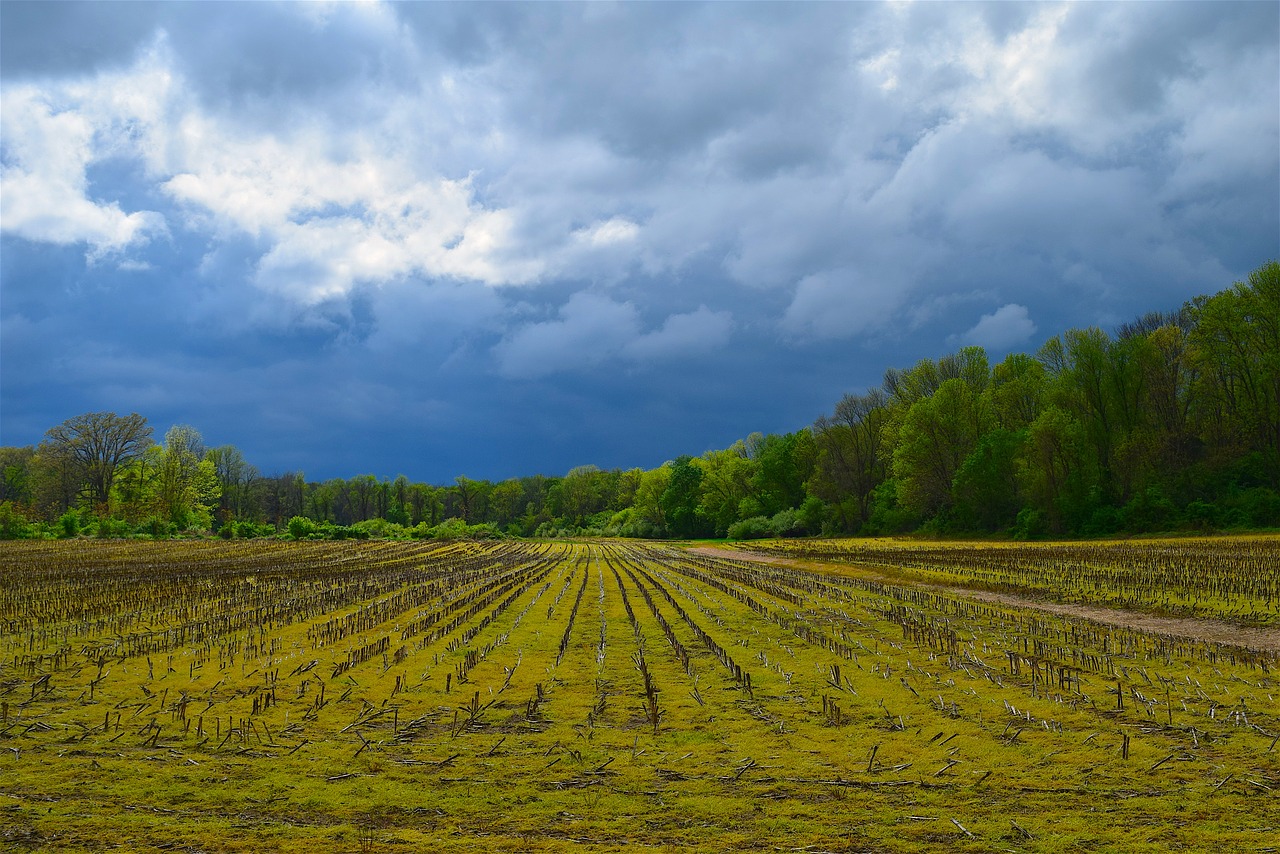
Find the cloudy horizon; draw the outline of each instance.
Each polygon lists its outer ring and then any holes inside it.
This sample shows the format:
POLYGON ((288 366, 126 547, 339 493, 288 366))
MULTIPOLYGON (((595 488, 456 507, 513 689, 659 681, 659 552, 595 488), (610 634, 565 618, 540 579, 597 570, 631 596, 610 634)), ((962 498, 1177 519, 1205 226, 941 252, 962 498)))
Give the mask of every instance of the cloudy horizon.
POLYGON ((1273 3, 880 4, 4 3, 0 5, 0 445, 36 444, 48 428, 83 411, 141 412, 156 429, 191 423, 210 445, 234 444, 266 474, 300 469, 313 479, 370 473, 429 481, 563 473, 577 465, 651 468, 680 454, 724 447, 749 433, 799 430, 832 408, 841 395, 879 384, 884 371, 977 344, 995 361, 1071 327, 1115 325, 1226 287, 1280 254, 1280 7, 1273 3))

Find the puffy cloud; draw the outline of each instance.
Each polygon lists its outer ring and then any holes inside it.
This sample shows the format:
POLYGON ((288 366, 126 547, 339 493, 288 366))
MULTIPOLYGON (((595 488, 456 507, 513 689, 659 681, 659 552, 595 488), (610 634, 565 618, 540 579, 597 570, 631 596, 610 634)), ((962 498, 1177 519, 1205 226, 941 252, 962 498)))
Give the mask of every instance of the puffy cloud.
POLYGON ((244 140, 211 120, 191 116, 181 127, 180 158, 186 168, 163 184, 168 194, 191 208, 195 217, 209 216, 220 230, 242 232, 267 241, 270 247, 258 264, 257 282, 307 303, 349 294, 358 282, 381 283, 409 275, 466 279, 493 285, 523 284, 538 277, 540 262, 514 256, 511 213, 479 205, 470 179, 451 180, 411 166, 394 148, 385 152, 358 141, 334 154, 332 129, 309 128, 286 140, 268 136, 244 140))
MULTIPOLYGON (((175 72, 165 38, 129 70, 43 89, 30 83, 4 90, 4 231, 24 238, 61 243, 88 243, 93 257, 142 243, 165 230, 165 217, 154 211, 124 212, 117 201, 93 199, 86 172, 93 163, 119 157, 141 162, 157 190, 182 206, 188 229, 211 230, 225 239, 243 233, 266 247, 256 264, 256 283, 306 305, 349 295, 358 283, 383 283, 412 275, 461 279, 492 285, 524 284, 538 278, 543 264, 516 246, 511 212, 479 203, 470 176, 451 179, 413 162, 413 153, 404 139, 368 139, 368 127, 347 132, 314 117, 283 135, 247 128, 201 110, 175 72)), ((626 236, 621 221, 606 224, 598 238, 613 242, 626 236)))
MULTIPOLYGON (((111 155, 128 132, 128 126, 146 119, 137 111, 138 103, 127 97, 112 98, 113 103, 82 112, 75 108, 81 96, 77 86, 45 91, 31 84, 5 88, 0 97, 0 109, 6 117, 0 128, 3 162, 0 173, 4 194, 3 230, 26 239, 62 244, 88 244, 90 260, 142 244, 166 230, 164 217, 156 211, 137 210, 127 214, 116 201, 90 198, 88 172, 90 165, 111 155)), ((101 85, 113 87, 125 82, 109 75, 101 85)), ((144 73, 142 83, 155 83, 144 73)))
POLYGON ((896 282, 869 282, 852 270, 844 269, 807 276, 798 283, 794 297, 783 318, 783 328, 795 336, 813 336, 819 338, 847 338, 870 333, 883 335, 895 313, 906 299, 906 291, 896 282))
POLYGON ((959 337, 959 343, 966 345, 976 345, 991 351, 1002 352, 1027 341, 1037 330, 1037 326, 1031 319, 1027 307, 1011 303, 1003 306, 991 313, 983 315, 973 327, 959 337))
POLYGON ((729 312, 714 312, 703 305, 693 312, 669 315, 658 329, 643 333, 638 309, 629 302, 619 303, 607 297, 579 291, 559 310, 557 319, 531 323, 516 330, 494 348, 500 371, 506 377, 520 379, 543 377, 553 374, 581 372, 610 361, 644 363, 703 354, 725 346, 730 336, 733 318, 729 312))
POLYGON ((627 343, 639 334, 639 317, 636 308, 628 303, 621 303, 587 292, 578 292, 560 309, 558 319, 529 324, 517 330, 497 346, 494 351, 502 374, 512 378, 532 378, 565 371, 579 371, 614 357, 627 343))
POLYGON ((607 246, 634 241, 639 232, 639 227, 634 223, 622 217, 613 217, 608 220, 574 232, 574 238, 583 243, 592 247, 607 246))

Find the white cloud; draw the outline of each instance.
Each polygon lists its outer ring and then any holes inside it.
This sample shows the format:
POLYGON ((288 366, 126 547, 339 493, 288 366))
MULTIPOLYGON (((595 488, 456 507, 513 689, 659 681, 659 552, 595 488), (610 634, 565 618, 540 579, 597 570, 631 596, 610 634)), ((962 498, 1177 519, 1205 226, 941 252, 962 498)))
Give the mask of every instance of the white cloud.
POLYGON ((574 232, 574 238, 583 243, 593 246, 605 246, 622 243, 628 243, 634 241, 639 233, 639 227, 634 223, 622 217, 613 217, 608 220, 574 232))
MULTIPOLYGON (((0 126, 0 145, 3 149, 0 183, 3 194, 3 231, 28 239, 63 244, 88 243, 90 261, 146 243, 152 236, 166 231, 162 215, 152 211, 125 212, 117 202, 90 199, 87 172, 90 165, 109 153, 111 125, 102 126, 101 117, 75 109, 75 93, 64 90, 42 91, 31 85, 4 88, 0 101, 4 119, 0 126)), ((108 79, 107 86, 120 82, 108 79)), ((120 118, 129 119, 127 111, 120 118)))
MULTIPOLYGON (((413 275, 503 285, 536 282, 545 265, 518 246, 512 211, 479 202, 470 177, 450 179, 415 159, 413 142, 405 126, 351 128, 331 127, 315 116, 280 134, 249 128, 201 108, 171 68, 172 61, 162 40, 129 71, 44 87, 28 84, 4 88, 4 231, 29 239, 61 243, 88 242, 92 258, 140 244, 166 228, 162 216, 151 211, 124 212, 117 201, 93 199, 86 172, 93 163, 112 156, 141 162, 158 188, 186 209, 191 227, 227 237, 246 235, 265 247, 254 278, 261 287, 307 305, 346 295, 359 283, 382 283, 413 275)), ((601 224, 590 237, 598 244, 617 242, 634 236, 635 225, 618 218, 601 224)))
POLYGON ((321 128, 300 131, 288 141, 266 136, 242 141, 209 119, 192 116, 183 124, 181 160, 191 169, 176 175, 163 186, 176 199, 193 207, 197 216, 210 215, 223 231, 247 233, 270 244, 256 271, 258 284, 308 304, 347 294, 360 282, 381 283, 411 275, 454 278, 494 285, 525 284, 538 278, 542 265, 535 259, 521 258, 514 244, 512 213, 478 205, 470 179, 451 180, 422 173, 396 154, 358 143, 345 151, 321 128))
POLYGON ((1036 324, 1031 320, 1028 309, 1024 305, 1010 303, 1003 306, 992 313, 983 315, 973 327, 959 337, 960 344, 980 346, 990 351, 1001 352, 1028 340, 1037 330, 1036 324))

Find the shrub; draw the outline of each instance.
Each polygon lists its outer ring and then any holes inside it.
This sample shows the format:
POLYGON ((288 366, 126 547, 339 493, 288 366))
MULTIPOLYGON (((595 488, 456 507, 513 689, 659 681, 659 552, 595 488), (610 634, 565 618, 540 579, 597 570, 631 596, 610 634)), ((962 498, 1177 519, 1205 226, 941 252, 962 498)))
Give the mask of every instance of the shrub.
POLYGON ((1121 509, 1119 515, 1123 527, 1127 530, 1138 532, 1148 532, 1168 530, 1172 527, 1177 515, 1177 510, 1171 501, 1158 488, 1152 487, 1138 494, 1121 509))
POLYGON ((755 516, 735 523, 729 526, 727 533, 728 538, 732 540, 760 539, 769 537, 773 535, 773 529, 769 518, 762 516, 755 516))
POLYGON ((1184 516, 1189 526, 1202 530, 1208 530, 1218 525, 1221 513, 1217 505, 1199 500, 1189 502, 1184 511, 1184 516))
MULTIPOLYGON (((167 538, 177 533, 179 526, 158 517, 152 516, 147 519, 138 526, 137 531, 148 535, 155 539, 162 539, 167 538)), ((118 535, 128 535, 127 523, 125 527, 124 533, 118 535)))
POLYGON ((803 522, 798 511, 791 509, 779 511, 770 521, 770 527, 773 534, 778 537, 794 537, 803 535, 805 531, 803 522))
POLYGON ((0 539, 24 539, 33 536, 34 529, 17 509, 13 502, 7 500, 0 504, 0 539))
POLYGON ((119 519, 103 518, 98 521, 97 530, 97 536, 101 538, 121 538, 130 536, 132 530, 127 522, 119 519))
POLYGON ((1025 507, 1018 512, 1011 534, 1014 538, 1020 540, 1029 540, 1041 538, 1048 533, 1049 527, 1047 518, 1043 512, 1030 507, 1025 507))
POLYGON ((80 518, 78 513, 73 510, 69 510, 58 519, 59 531, 58 535, 60 539, 70 538, 74 538, 79 534, 80 528, 80 518))
POLYGON ((316 532, 316 524, 311 519, 301 516, 293 516, 288 523, 288 530, 290 535, 295 539, 301 540, 309 537, 316 532))
POLYGON ((277 533, 275 526, 265 523, 256 523, 252 521, 244 520, 235 523, 235 537, 246 539, 261 537, 268 537, 273 536, 277 533))

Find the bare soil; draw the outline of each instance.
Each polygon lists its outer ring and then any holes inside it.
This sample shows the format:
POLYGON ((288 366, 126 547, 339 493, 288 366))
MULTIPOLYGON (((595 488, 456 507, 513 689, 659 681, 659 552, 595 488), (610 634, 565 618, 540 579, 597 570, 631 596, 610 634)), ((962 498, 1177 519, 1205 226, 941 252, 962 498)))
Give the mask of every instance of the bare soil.
MULTIPOLYGON (((855 566, 868 577, 882 582, 928 589, 974 600, 1027 608, 1170 637, 1187 638, 1259 651, 1280 651, 1280 629, 1238 625, 1225 621, 1207 618, 1162 616, 1145 612, 1085 604, 1063 603, 1015 595, 972 589, 961 586, 925 583, 880 572, 873 568, 850 561, 850 566, 855 566)), ((687 550, 702 555, 821 571, 827 566, 822 562, 806 561, 766 555, 719 546, 696 546, 687 550)))

